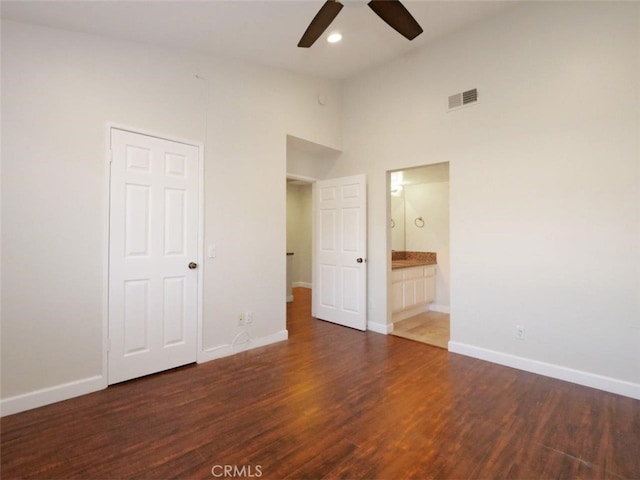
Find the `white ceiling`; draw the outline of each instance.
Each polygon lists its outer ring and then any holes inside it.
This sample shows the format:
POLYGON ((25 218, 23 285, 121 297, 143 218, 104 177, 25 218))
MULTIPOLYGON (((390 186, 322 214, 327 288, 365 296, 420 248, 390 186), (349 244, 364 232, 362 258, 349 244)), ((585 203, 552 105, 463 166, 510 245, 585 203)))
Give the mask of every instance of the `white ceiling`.
POLYGON ((327 78, 342 79, 402 55, 429 42, 514 7, 515 1, 461 1, 457 0, 431 1, 404 0, 404 4, 424 29, 424 33, 411 42, 407 40, 378 18, 368 7, 365 0, 342 0, 345 6, 325 34, 339 30, 345 38, 338 44, 328 44, 323 36, 309 49, 297 48, 297 44, 309 23, 323 4, 325 0, 270 0, 254 1, 232 0, 169 1, 165 0, 145 1, 9 1, 1 0, 1 16, 6 19, 145 43, 211 53, 327 78))

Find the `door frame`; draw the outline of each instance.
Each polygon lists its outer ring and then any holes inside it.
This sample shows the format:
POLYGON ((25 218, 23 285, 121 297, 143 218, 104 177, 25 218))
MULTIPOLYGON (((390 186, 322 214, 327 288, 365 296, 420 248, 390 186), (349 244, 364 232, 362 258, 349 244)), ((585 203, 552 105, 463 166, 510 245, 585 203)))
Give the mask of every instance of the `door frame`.
MULTIPOLYGON (((330 180, 333 178, 323 178, 323 179, 287 172, 284 179, 290 179, 303 181, 310 184, 312 187, 311 227, 311 237, 312 241, 311 248, 311 265, 312 279, 311 277, 312 292, 316 287, 315 283, 316 263, 316 237, 315 233, 316 229, 316 211, 315 207, 317 199, 316 196, 317 195, 316 188, 317 182, 325 180, 330 180)), ((368 270, 367 268, 365 287, 365 294, 367 298, 365 302, 366 317, 365 324, 365 332, 370 330, 380 333, 377 329, 371 328, 372 324, 369 320, 369 308, 368 287, 369 283, 368 278, 368 270)), ((368 258, 368 225, 365 230, 367 235, 367 239, 365 253, 365 258, 368 258)), ((313 304, 313 294, 311 308, 313 317, 314 310, 313 304)), ((368 175, 364 174, 365 176, 367 188, 368 186, 368 175)), ((367 192, 366 203, 368 208, 368 190, 367 192)), ((368 223, 368 211, 367 209, 366 220, 368 223)), ((287 207, 285 203, 285 215, 287 211, 287 207)))
POLYGON ((198 243, 196 256, 199 267, 197 273, 197 319, 196 360, 198 364, 204 361, 202 345, 203 315, 204 246, 204 143, 177 137, 157 132, 113 122, 107 122, 105 126, 105 191, 104 196, 106 204, 103 215, 104 234, 103 239, 104 244, 103 263, 103 286, 102 353, 102 380, 103 388, 107 388, 108 384, 109 320, 109 273, 110 222, 111 204, 110 192, 111 182, 111 161, 112 157, 111 144, 111 132, 113 128, 136 134, 158 138, 169 141, 190 145, 198 148, 198 173, 199 177, 198 188, 198 226, 197 239, 198 243))

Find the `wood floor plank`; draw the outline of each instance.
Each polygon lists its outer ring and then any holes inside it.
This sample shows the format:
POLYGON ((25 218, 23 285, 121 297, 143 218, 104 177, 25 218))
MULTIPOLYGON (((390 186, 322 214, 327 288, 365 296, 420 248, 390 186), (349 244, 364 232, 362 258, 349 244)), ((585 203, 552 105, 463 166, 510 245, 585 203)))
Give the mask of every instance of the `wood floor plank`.
POLYGON ((76 479, 212 479, 211 467, 229 465, 241 468, 248 478, 255 478, 257 466, 263 479, 500 479, 581 478, 640 479, 640 401, 630 399, 461 356, 401 338, 353 330, 311 318, 309 290, 295 288, 293 303, 287 305, 289 340, 199 365, 192 365, 112 386, 105 390, 1 419, 1 478, 76 479))

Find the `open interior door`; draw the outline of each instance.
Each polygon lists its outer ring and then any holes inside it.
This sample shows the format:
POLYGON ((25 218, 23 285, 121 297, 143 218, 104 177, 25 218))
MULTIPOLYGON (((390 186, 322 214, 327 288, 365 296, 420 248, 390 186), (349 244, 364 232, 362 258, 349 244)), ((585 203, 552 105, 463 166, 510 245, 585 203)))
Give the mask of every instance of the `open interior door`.
POLYGON ((367 298, 366 294, 367 278, 366 248, 367 242, 366 234, 367 204, 366 178, 365 174, 314 182, 313 200, 314 227, 312 315, 317 318, 364 331, 367 326, 367 298))

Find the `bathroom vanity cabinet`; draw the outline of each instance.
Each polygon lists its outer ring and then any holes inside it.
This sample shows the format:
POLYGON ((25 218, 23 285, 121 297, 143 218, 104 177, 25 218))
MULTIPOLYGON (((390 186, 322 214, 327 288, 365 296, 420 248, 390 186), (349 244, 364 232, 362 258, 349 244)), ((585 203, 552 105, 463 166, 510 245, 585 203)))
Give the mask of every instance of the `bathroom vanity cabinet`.
POLYGON ((435 298, 435 281, 436 265, 428 265, 394 269, 392 272, 392 304, 393 322, 398 321, 418 314, 428 310, 429 304, 433 302, 435 298))

